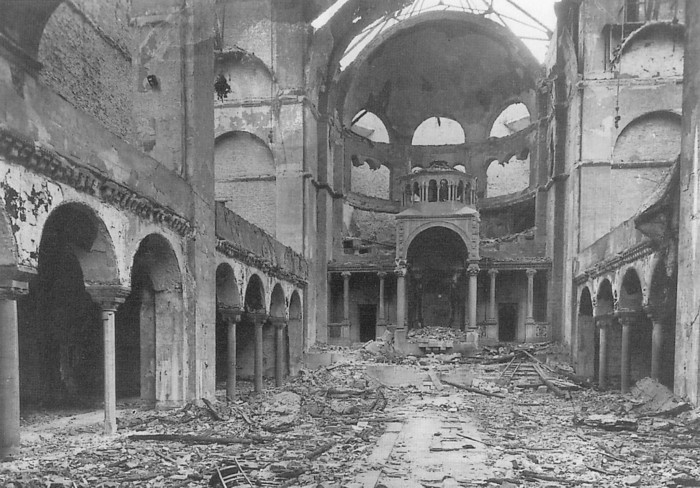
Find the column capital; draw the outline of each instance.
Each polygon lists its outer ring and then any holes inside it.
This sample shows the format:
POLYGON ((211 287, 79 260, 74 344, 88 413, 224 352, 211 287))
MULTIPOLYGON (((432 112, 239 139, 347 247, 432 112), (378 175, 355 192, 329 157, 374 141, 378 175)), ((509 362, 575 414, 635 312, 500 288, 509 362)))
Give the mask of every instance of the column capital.
POLYGON ((383 271, 381 271, 377 273, 378 278, 383 280, 387 276, 387 272, 383 271))
POLYGON ((240 322, 243 311, 240 307, 234 306, 230 306, 219 303, 217 303, 217 308, 223 319, 227 322, 232 321, 236 323, 240 322))
POLYGON ((624 326, 633 326, 637 324, 640 320, 646 317, 642 311, 632 310, 619 310, 614 313, 615 318, 617 318, 620 324, 624 326))
POLYGON ((477 264, 473 263, 468 265, 467 269, 467 273, 471 276, 475 276, 479 273, 480 269, 479 265, 477 264))
POLYGON ((343 279, 348 279, 350 278, 352 273, 349 271, 344 271, 340 273, 341 277, 343 277, 343 279))
POLYGON ((499 270, 494 268, 492 268, 488 270, 488 274, 492 277, 495 277, 499 272, 499 270))
POLYGON ((537 272, 537 270, 533 268, 527 268, 525 272, 528 277, 528 278, 533 277, 534 277, 537 272))
POLYGON ((657 323, 661 323, 665 322, 669 319, 670 315, 669 307, 665 307, 658 305, 652 305, 648 304, 643 306, 643 311, 652 322, 657 323))
POLYGON ((602 328, 606 328, 612 325, 613 317, 611 314, 604 314, 606 315, 596 316, 594 317, 595 323, 597 327, 602 328))
POLYGON ((271 316, 268 320, 273 326, 280 329, 286 327, 288 322, 286 318, 284 317, 278 317, 271 316))
POLYGON ((104 311, 116 311, 119 306, 126 300, 130 292, 129 288, 119 285, 90 284, 86 286, 85 289, 90 295, 93 301, 99 305, 104 311))
POLYGON ((6 281, 0 282, 0 299, 5 300, 16 300, 19 298, 28 294, 28 283, 23 281, 8 280, 6 281))

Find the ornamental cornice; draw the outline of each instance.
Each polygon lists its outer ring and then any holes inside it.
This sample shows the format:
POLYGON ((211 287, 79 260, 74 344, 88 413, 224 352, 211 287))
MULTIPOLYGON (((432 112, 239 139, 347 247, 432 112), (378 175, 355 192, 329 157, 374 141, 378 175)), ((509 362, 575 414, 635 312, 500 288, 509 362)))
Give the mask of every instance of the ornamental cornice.
POLYGON ((581 285, 606 273, 619 269, 625 265, 636 261, 649 255, 653 254, 655 250, 651 241, 646 241, 625 250, 608 259, 602 261, 590 267, 577 275, 574 279, 575 285, 581 285))
POLYGON ((232 242, 225 239, 217 238, 216 250, 223 254, 244 264, 258 269, 268 275, 291 283, 301 287, 308 285, 307 277, 301 276, 294 273, 275 264, 271 261, 237 245, 232 242))
POLYGON ((47 148, 42 147, 31 140, 5 127, 0 124, 0 155, 5 157, 9 162, 20 165, 31 171, 68 185, 79 191, 96 197, 106 203, 114 205, 139 217, 150 220, 158 224, 167 226, 182 236, 193 235, 194 229, 189 221, 172 210, 152 200, 113 180, 99 171, 86 167, 47 148))

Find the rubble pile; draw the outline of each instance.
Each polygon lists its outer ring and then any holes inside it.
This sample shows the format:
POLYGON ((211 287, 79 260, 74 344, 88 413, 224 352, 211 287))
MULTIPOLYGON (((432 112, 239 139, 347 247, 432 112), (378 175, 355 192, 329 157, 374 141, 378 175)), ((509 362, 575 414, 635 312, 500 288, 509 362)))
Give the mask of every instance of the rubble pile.
POLYGON ((408 331, 407 338, 409 342, 418 343, 426 341, 466 341, 466 334, 463 330, 446 327, 430 326, 426 326, 421 328, 415 328, 408 331))
MULTIPOLYGON (((168 411, 135 409, 119 413, 119 435, 113 438, 103 438, 98 418, 79 429, 60 429, 23 442, 23 455, 16 461, 0 463, 0 486, 17 488, 38 487, 116 487, 139 486, 159 487, 220 486, 317 486, 321 483, 349 483, 362 460, 371 452, 373 443, 382 432, 386 416, 383 411, 396 393, 366 378, 348 362, 315 371, 304 370, 281 389, 269 388, 259 396, 243 390, 236 402, 206 402, 201 407, 190 404, 181 409, 168 411)), ((241 382, 242 387, 249 390, 250 385, 241 382)))

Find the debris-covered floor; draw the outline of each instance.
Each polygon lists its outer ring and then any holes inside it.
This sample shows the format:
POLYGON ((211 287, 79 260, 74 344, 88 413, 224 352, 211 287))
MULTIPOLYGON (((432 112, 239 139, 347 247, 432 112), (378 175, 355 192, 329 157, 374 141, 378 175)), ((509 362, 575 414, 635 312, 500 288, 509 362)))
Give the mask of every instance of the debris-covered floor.
POLYGON ((359 350, 333 351, 340 361, 313 371, 305 370, 281 388, 270 388, 262 395, 251 395, 243 382, 240 398, 234 403, 219 402, 167 411, 142 410, 137 404, 123 404, 119 412, 119 435, 109 438, 102 437, 100 411, 75 414, 34 414, 24 419, 21 455, 0 465, 0 486, 14 487, 227 486, 377 487, 578 486, 601 487, 644 486, 700 486, 700 411, 669 396, 667 390, 651 380, 642 380, 631 395, 598 392, 562 378, 558 368, 538 361, 534 347, 525 354, 518 350, 488 349, 476 359, 447 354, 402 358, 359 350), (550 385, 541 385, 540 373, 550 385))

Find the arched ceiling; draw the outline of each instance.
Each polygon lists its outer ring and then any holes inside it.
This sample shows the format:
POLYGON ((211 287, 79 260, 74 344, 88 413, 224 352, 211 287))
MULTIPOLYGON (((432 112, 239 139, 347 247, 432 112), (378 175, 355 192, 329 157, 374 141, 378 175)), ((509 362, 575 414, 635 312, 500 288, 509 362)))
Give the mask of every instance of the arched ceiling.
POLYGON ((478 15, 450 13, 420 15, 404 22, 371 43, 359 57, 341 74, 338 107, 345 124, 349 125, 347 119, 362 109, 371 110, 387 122, 391 131, 409 139, 417 126, 432 115, 452 118, 466 126, 481 123, 489 112, 501 106, 505 100, 520 96, 524 92, 534 90, 536 72, 538 65, 519 39, 503 27, 478 15))

